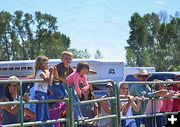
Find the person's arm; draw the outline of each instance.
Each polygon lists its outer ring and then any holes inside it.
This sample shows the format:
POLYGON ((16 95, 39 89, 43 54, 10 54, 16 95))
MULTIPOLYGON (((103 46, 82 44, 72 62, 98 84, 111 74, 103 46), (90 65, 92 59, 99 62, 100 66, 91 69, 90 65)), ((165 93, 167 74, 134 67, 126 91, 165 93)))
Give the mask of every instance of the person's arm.
POLYGON ((17 114, 19 110, 19 106, 17 105, 13 106, 5 106, 4 109, 10 113, 10 114, 15 115, 17 114))
POLYGON ((98 117, 99 113, 98 108, 98 104, 96 102, 94 105, 94 116, 97 117, 98 117))
POLYGON ((89 89, 89 85, 86 77, 85 75, 83 78, 83 83, 84 87, 80 90, 85 91, 89 89))
POLYGON ((54 72, 50 71, 50 76, 49 77, 45 74, 46 73, 42 71, 40 74, 40 76, 43 80, 44 79, 45 82, 48 82, 49 85, 52 85, 53 79, 53 73, 54 72))
POLYGON ((79 89, 79 83, 80 77, 76 74, 74 74, 73 81, 75 90, 79 96, 80 95, 82 94, 80 87, 79 89))
POLYGON ((137 112, 141 111, 140 110, 141 105, 141 101, 138 99, 137 98, 137 102, 136 104, 134 100, 132 103, 132 106, 134 111, 137 112))
POLYGON ((35 119, 36 115, 37 114, 33 112, 27 108, 24 109, 24 114, 31 117, 33 119, 35 119))
POLYGON ((111 113, 111 109, 109 105, 108 107, 108 102, 106 101, 101 101, 100 103, 101 109, 103 109, 106 113, 110 114, 111 113))

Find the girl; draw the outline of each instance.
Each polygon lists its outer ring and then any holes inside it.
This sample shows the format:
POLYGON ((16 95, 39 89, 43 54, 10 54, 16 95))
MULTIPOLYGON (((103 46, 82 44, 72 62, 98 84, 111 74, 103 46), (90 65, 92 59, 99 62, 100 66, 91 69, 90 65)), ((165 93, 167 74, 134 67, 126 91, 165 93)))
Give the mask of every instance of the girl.
MULTIPOLYGON (((73 102, 76 103, 81 101, 79 99, 78 96, 80 97, 82 96, 80 95, 89 89, 89 85, 87 80, 86 75, 88 73, 89 69, 89 65, 85 62, 80 62, 77 66, 77 67, 76 71, 75 71, 67 77, 67 81, 68 85, 74 89, 73 96, 73 102), (79 86, 82 85, 82 87, 79 86)), ((75 106, 74 111, 74 116, 75 120, 83 120, 87 118, 83 117, 82 112, 81 114, 80 106, 75 106)))
MULTIPOLYGON (((20 107, 19 105, 9 105, 5 106, 0 106, 2 115, 2 125, 11 124, 19 123, 20 121, 18 114, 20 107)), ((3 101, 7 102, 10 101, 15 101, 19 99, 17 99, 18 89, 18 83, 13 83, 13 82, 9 84, 6 87, 5 92, 5 96, 3 100, 0 101, 3 101)), ((8 78, 8 80, 12 80, 16 81, 19 80, 16 76, 12 76, 8 78)), ((26 93, 23 97, 23 100, 28 101, 29 99, 29 97, 26 93)))
MULTIPOLYGON (((128 84, 121 84, 120 89, 120 98, 122 99, 127 98, 130 100, 127 102, 121 102, 120 105, 121 115, 126 117, 133 116, 132 109, 133 108, 137 113, 140 109, 140 102, 141 101, 137 100, 137 104, 135 103, 133 99, 134 99, 134 97, 129 95, 128 94, 128 84)), ((122 122, 123 127, 137 127, 136 123, 134 119, 127 119, 123 121, 122 122)))
MULTIPOLYGON (((35 82, 34 86, 35 94, 35 99, 40 100, 47 100, 47 95, 48 85, 51 85, 52 83, 53 76, 54 70, 51 68, 52 69, 48 70, 48 58, 45 56, 39 56, 36 58, 35 65, 35 70, 34 75, 35 79, 44 79, 45 82, 35 82)), ((44 121, 49 120, 49 116, 48 105, 47 103, 37 103, 36 106, 36 121, 44 121)), ((41 127, 44 127, 44 125, 41 125, 41 127)), ((50 125, 45 125, 48 126, 52 126, 50 125)))
MULTIPOLYGON (((96 103, 92 104, 87 104, 81 105, 81 109, 83 116, 90 118, 98 117, 99 112, 98 111, 98 104, 96 103)), ((95 99, 95 96, 93 90, 93 86, 91 85, 89 85, 89 90, 88 90, 83 93, 82 92, 82 97, 79 99, 82 101, 91 100, 95 99)), ((82 126, 85 127, 95 127, 96 125, 96 123, 95 122, 92 122, 88 123, 89 124, 82 126)))

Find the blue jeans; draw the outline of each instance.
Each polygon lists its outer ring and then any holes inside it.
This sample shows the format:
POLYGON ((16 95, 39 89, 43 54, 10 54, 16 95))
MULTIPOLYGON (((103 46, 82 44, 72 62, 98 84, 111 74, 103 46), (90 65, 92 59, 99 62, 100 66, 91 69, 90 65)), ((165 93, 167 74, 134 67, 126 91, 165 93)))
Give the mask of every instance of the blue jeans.
POLYGON ((50 89, 53 93, 53 95, 48 96, 48 99, 60 99, 64 98, 68 96, 67 89, 66 91, 65 87, 63 83, 59 83, 58 85, 54 84, 53 85, 49 87, 49 91, 50 89))
MULTIPOLYGON (((74 118, 75 120, 79 120, 84 118, 81 111, 80 106, 81 105, 76 105, 78 106, 74 106, 74 118)), ((80 103, 80 101, 78 95, 78 93, 77 95, 75 91, 73 87, 73 103, 80 103)))
MULTIPOLYGON (((49 120, 49 115, 48 104, 46 103, 37 103, 36 106, 36 121, 45 121, 49 120)), ((35 91, 35 99, 40 100, 47 100, 47 93, 46 93, 39 91, 35 91)), ((50 125, 46 124, 48 125, 41 125, 38 127, 52 127, 54 126, 50 125)))
POLYGON ((126 125, 126 120, 122 120, 122 124, 121 122, 122 127, 138 127, 136 124, 136 121, 135 120, 130 122, 127 126, 126 125))

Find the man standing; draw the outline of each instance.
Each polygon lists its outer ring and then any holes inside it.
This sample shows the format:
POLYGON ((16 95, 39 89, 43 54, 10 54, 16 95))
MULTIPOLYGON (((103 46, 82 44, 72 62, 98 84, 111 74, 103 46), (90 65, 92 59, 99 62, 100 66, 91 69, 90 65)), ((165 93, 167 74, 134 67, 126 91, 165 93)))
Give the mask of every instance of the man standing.
MULTIPOLYGON (((153 98, 157 96, 157 97, 165 95, 168 92, 164 90, 154 91, 146 84, 135 84, 131 86, 130 91, 130 95, 131 95, 135 97, 135 96, 142 97, 153 98)), ((138 73, 134 74, 134 77, 137 78, 138 81, 141 82, 146 82, 149 77, 151 77, 151 74, 148 73, 147 70, 140 70, 138 73)), ((146 108, 147 102, 148 101, 144 101, 141 103, 141 107, 139 112, 135 112, 132 114, 136 115, 140 115, 144 114, 146 108)), ((141 124, 143 120, 137 119, 136 121, 138 126, 139 125, 140 127, 140 123, 141 124)))

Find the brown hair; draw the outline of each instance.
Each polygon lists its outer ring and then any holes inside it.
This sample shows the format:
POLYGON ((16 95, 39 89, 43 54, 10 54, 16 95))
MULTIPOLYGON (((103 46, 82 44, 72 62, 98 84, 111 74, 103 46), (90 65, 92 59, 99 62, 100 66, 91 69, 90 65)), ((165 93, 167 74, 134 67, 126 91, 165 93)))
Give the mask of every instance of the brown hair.
POLYGON ((62 58, 66 55, 73 57, 73 53, 69 51, 63 51, 61 54, 61 58, 62 58))
MULTIPOLYGON (((88 91, 89 90, 88 100, 92 100, 95 99, 94 90, 93 86, 90 84, 89 87, 88 91)), ((84 99, 84 95, 82 93, 82 97, 80 99, 82 102, 84 99)))
POLYGON ((42 68, 44 64, 44 62, 47 62, 48 60, 49 59, 45 56, 38 56, 36 59, 35 63, 34 72, 34 78, 35 78, 37 71, 37 70, 41 70, 46 71, 42 69, 44 68, 42 68))
POLYGON ((76 68, 77 72, 79 72, 83 69, 85 68, 88 69, 89 72, 89 64, 86 62, 81 62, 79 63, 78 63, 76 68))

